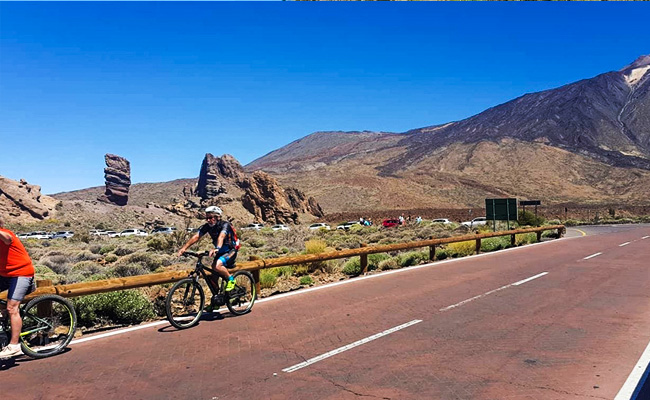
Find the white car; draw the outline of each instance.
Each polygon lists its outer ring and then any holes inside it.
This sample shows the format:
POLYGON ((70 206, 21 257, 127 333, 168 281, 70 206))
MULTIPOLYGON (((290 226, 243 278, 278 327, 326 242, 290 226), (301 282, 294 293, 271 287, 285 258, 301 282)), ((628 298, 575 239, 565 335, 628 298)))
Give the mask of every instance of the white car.
POLYGON ((309 227, 310 230, 317 230, 322 229, 329 230, 331 229, 330 225, 329 225, 325 223, 313 223, 315 224, 311 224, 309 227))
POLYGON ((360 225, 362 224, 358 221, 348 221, 350 222, 345 222, 338 225, 336 229, 339 230, 349 230, 352 226, 356 225, 360 225))
POLYGON ((463 222, 460 224, 471 228, 472 227, 480 225, 485 225, 487 222, 486 217, 477 217, 470 221, 463 222))
POLYGON ((29 239, 51 239, 52 237, 52 235, 44 231, 35 231, 37 232, 32 232, 28 234, 27 234, 26 238, 29 239))
POLYGON ((74 236, 74 232, 72 231, 59 231, 54 234, 52 238, 54 239, 59 238, 69 238, 74 236))
POLYGON ((120 235, 121 234, 115 231, 103 231, 101 234, 101 236, 106 236, 110 238, 119 237, 120 235))
POLYGON ((277 224, 273 226, 270 228, 274 231, 278 231, 280 230, 285 231, 289 231, 290 229, 286 225, 282 224, 277 224))
POLYGON ((434 223, 451 224, 452 223, 449 219, 445 218, 440 218, 436 219, 434 219, 433 218, 432 223, 434 223))
POLYGON ((127 229, 122 231, 119 235, 120 237, 133 236, 148 236, 147 232, 143 230, 139 229, 127 229))
POLYGON ((257 223, 251 223, 241 228, 241 230, 260 230, 264 227, 263 224, 257 223))
POLYGON ((175 232, 177 228, 173 227, 159 227, 152 230, 151 234, 171 234, 175 232))
POLYGON ((104 236, 106 233, 106 231, 100 230, 90 230, 89 233, 92 236, 104 236))

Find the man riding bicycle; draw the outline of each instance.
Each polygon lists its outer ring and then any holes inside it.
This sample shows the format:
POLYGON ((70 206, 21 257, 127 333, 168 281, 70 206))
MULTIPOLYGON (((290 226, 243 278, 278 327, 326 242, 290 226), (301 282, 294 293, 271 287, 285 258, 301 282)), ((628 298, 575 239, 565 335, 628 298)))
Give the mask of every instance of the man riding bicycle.
MULTIPOLYGON (((227 283, 225 290, 227 292, 231 291, 235 286, 235 281, 227 268, 234 266, 237 255, 238 249, 236 241, 236 235, 232 226, 230 223, 221 219, 222 211, 218 206, 210 206, 205 209, 207 222, 199 228, 199 232, 187 241, 176 254, 180 257, 191 246, 200 240, 208 233, 211 237, 215 248, 209 251, 209 256, 214 258, 212 267, 227 283)), ((213 281, 217 286, 217 276, 212 276, 213 281)))
POLYGON ((19 306, 26 295, 35 290, 34 283, 34 276, 35 270, 30 257, 21 242, 13 232, 4 228, 2 219, 0 216, 0 292, 8 290, 7 299, 7 310, 0 310, 5 319, 7 311, 8 313, 12 329, 9 343, 0 353, 0 359, 4 359, 22 355, 23 354, 19 341, 19 337, 22 327, 22 320, 19 311, 19 306))

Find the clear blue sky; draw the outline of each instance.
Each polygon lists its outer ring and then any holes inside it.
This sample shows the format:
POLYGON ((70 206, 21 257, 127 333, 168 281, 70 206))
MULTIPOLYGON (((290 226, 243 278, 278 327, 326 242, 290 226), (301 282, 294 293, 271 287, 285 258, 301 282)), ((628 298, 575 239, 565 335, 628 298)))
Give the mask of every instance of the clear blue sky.
POLYGON ((0 174, 40 185, 46 194, 104 185, 104 153, 113 153, 131 160, 132 183, 165 181, 197 176, 205 153, 234 155, 243 165, 312 132, 326 130, 369 130, 397 132, 462 119, 529 92, 537 92, 621 68, 643 54, 650 54, 650 4, 637 2, 542 3, 520 2, 331 2, 198 2, 194 3, 148 2, 28 3, 0 2, 0 174))

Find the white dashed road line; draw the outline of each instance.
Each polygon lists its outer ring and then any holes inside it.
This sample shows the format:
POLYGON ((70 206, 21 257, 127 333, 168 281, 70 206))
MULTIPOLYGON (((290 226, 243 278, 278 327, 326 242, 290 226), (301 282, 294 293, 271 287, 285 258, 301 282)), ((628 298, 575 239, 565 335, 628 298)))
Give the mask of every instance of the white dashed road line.
POLYGON ((548 274, 548 272, 544 272, 539 274, 517 282, 503 286, 499 288, 489 291, 485 293, 465 300, 460 302, 441 309, 439 311, 443 312, 457 307, 470 302, 481 298, 513 286, 517 286, 540 277, 548 274))
POLYGON ((621 244, 620 243, 619 247, 622 247, 627 245, 631 243, 630 242, 626 242, 621 244))
POLYGON ((645 239, 650 238, 650 236, 646 236, 642 237, 642 239, 645 239))
POLYGON ((603 252, 600 252, 593 254, 584 258, 583 259, 583 260, 587 260, 598 256, 603 254, 601 253, 603 252))
POLYGON ((422 320, 414 320, 409 322, 384 331, 339 348, 323 354, 282 370, 283 372, 290 373, 335 355, 369 342, 416 324, 422 322, 422 320))

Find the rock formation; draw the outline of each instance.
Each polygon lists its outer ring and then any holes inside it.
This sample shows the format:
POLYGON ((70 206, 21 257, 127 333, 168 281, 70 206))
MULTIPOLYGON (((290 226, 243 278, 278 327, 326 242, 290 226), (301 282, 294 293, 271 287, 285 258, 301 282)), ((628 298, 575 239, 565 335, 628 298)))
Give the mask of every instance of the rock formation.
POLYGON ((20 221, 27 221, 35 219, 41 220, 49 216, 56 203, 55 199, 41 194, 40 186, 28 184, 23 178, 19 182, 0 176, 0 212, 7 220, 7 222, 20 221))
POLYGON ((127 205, 129 189, 131 184, 130 175, 130 165, 129 161, 122 157, 111 154, 105 154, 105 161, 107 166, 104 170, 105 176, 105 183, 106 187, 104 196, 98 198, 98 200, 112 203, 121 206, 127 205))
MULTIPOLYGON (((236 201, 240 201, 245 210, 253 214, 256 221, 267 221, 277 223, 298 223, 299 213, 309 213, 320 218, 323 214, 322 210, 314 198, 308 198, 297 189, 291 188, 286 190, 281 187, 276 179, 261 171, 257 171, 251 174, 246 174, 242 166, 234 157, 227 155, 220 157, 215 157, 211 154, 206 154, 202 164, 196 190, 192 193, 199 197, 202 206, 214 204, 222 205, 236 201)), ((187 201, 189 192, 185 190, 184 194, 187 201)))

